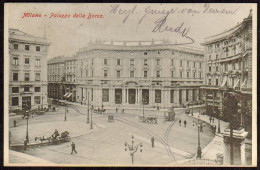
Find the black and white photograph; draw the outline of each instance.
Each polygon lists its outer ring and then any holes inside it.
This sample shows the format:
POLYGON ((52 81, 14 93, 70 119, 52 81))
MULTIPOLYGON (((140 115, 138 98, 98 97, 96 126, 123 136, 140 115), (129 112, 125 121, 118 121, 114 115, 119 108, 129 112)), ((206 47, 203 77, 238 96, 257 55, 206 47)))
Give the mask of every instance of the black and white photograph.
POLYGON ((257 59, 257 4, 250 3, 106 3, 6 3, 4 7, 4 116, 4 166, 60 166, 151 167, 179 167, 210 166, 219 167, 223 166, 252 167, 257 166, 257 73, 256 69, 257 59))

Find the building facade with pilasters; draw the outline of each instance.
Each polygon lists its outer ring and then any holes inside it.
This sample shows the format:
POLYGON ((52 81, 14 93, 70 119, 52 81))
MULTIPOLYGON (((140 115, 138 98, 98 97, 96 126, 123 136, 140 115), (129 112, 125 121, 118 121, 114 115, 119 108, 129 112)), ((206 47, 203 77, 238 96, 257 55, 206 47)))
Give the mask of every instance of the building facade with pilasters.
POLYGON ((239 108, 237 115, 239 117, 241 126, 245 127, 246 130, 250 132, 252 124, 251 120, 252 118, 252 15, 250 11, 249 16, 232 28, 217 35, 206 38, 204 43, 201 44, 205 47, 205 82, 206 86, 202 87, 203 91, 205 92, 206 108, 208 114, 228 120, 229 116, 225 111, 223 104, 223 101, 226 95, 228 90, 232 90, 240 95, 239 108))
POLYGON ((200 87, 203 83, 204 79, 204 73, 203 52, 200 50, 177 45, 172 45, 168 42, 163 41, 157 42, 134 42, 99 42, 88 44, 88 46, 80 49, 76 55, 78 64, 77 63, 76 78, 77 102, 87 103, 88 99, 91 104, 98 107, 105 106, 141 106, 144 104, 153 107, 157 107, 165 108, 174 106, 177 107, 185 105, 188 103, 202 100, 201 96, 200 87))
POLYGON ((47 57, 49 44, 45 38, 37 37, 19 30, 17 29, 9 29, 9 57, 10 61, 9 68, 9 111, 18 110, 28 110, 38 108, 42 108, 47 107, 47 57))

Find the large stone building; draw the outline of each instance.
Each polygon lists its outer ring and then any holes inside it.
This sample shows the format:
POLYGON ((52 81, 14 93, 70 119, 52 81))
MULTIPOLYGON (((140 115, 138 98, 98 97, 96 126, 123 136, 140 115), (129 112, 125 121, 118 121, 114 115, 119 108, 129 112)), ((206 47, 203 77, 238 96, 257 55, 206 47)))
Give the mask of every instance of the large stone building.
POLYGON ((45 38, 36 37, 27 33, 21 31, 17 29, 9 29, 9 54, 10 58, 9 81, 9 111, 20 109, 24 110, 38 108, 42 108, 47 107, 47 53, 49 45, 45 38))
MULTIPOLYGON (((193 101, 197 102, 202 100, 199 87, 203 84, 204 78, 203 72, 204 66, 203 51, 182 46, 171 45, 165 41, 161 42, 101 42, 91 43, 86 47, 80 49, 76 56, 65 58, 61 61, 58 58, 48 62, 49 70, 55 64, 65 63, 65 80, 62 84, 67 84, 66 90, 59 94, 61 100, 68 92, 72 94, 68 100, 85 103, 89 98, 90 103, 97 107, 106 106, 141 106, 144 104, 154 107, 168 107, 173 106, 177 107, 185 105, 193 101)), ((49 91, 53 91, 52 83, 50 80, 49 85, 49 91)), ((51 93, 59 93, 57 91, 51 93)))
POLYGON ((81 102, 85 103, 89 98, 90 102, 95 106, 121 106, 142 106, 142 104, 148 105, 154 107, 165 107, 186 105, 189 102, 201 100, 199 87, 203 84, 204 76, 203 70, 204 66, 203 61, 203 52, 199 50, 181 46, 172 45, 165 41, 155 42, 102 42, 90 43, 87 47, 81 48, 77 54, 77 71, 76 75, 77 91, 77 102, 81 102))
POLYGON ((205 62, 206 66, 205 73, 205 82, 206 86, 203 88, 206 95, 206 105, 207 113, 214 116, 219 116, 226 120, 229 120, 229 115, 225 112, 223 104, 223 100, 227 91, 228 90, 232 90, 241 95, 239 103, 240 108, 237 116, 240 118, 240 124, 250 131, 252 124, 251 120, 252 112, 252 16, 250 12, 249 16, 232 28, 221 33, 210 37, 206 38, 204 43, 201 44, 205 47, 205 62))

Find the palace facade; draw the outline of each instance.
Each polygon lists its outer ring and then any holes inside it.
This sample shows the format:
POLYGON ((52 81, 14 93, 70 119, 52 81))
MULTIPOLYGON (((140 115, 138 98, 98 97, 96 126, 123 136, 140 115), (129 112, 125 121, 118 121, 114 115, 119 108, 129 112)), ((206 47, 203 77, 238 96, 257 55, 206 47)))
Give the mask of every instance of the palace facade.
POLYGON ((240 94, 239 109, 237 115, 240 119, 241 126, 245 127, 249 132, 252 125, 251 118, 252 120, 252 16, 250 11, 249 16, 232 28, 217 35, 206 38, 204 43, 201 44, 205 47, 205 65, 206 63, 205 72, 205 86, 201 88, 204 89, 206 102, 206 107, 207 113, 214 116, 221 117, 226 120, 229 120, 229 116, 225 111, 223 103, 223 100, 227 91, 231 90, 236 92, 236 93, 240 94))
MULTIPOLYGON (((153 107, 162 107, 164 108, 173 106, 177 107, 185 105, 192 102, 198 102, 202 100, 200 88, 204 80, 204 59, 203 52, 200 50, 178 45, 171 44, 165 41, 156 42, 152 41, 148 42, 100 42, 90 43, 86 48, 81 48, 75 56, 70 58, 64 58, 62 63, 67 63, 65 69, 66 74, 64 83, 69 83, 71 88, 59 95, 63 97, 67 93, 72 93, 68 100, 85 103, 89 100, 91 104, 98 107, 105 106, 141 106, 144 104, 153 107)), ((54 63, 50 60, 48 66, 50 68, 54 63)), ((52 90, 49 82, 50 91, 52 90)))
POLYGON ((49 44, 45 38, 36 37, 27 33, 21 31, 17 29, 9 29, 9 56, 10 61, 9 68, 9 111, 18 110, 26 110, 38 108, 42 108, 47 107, 47 57, 49 44))

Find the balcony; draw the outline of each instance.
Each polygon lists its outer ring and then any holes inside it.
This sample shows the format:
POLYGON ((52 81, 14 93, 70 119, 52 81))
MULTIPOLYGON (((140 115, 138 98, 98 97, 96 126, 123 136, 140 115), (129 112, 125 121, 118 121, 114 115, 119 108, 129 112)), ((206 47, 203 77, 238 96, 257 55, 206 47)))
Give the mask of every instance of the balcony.
POLYGON ((24 91, 20 92, 20 95, 33 94, 33 92, 31 91, 24 91))

